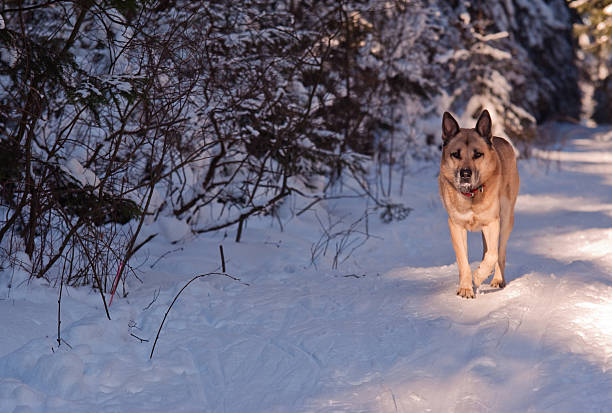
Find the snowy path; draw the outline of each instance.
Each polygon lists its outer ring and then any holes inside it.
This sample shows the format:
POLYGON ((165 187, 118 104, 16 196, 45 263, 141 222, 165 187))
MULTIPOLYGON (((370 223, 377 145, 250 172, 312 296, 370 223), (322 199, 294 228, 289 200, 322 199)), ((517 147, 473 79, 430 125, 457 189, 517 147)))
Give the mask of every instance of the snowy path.
MULTIPOLYGON (((73 349, 56 344, 56 291, 35 286, 13 289, 10 299, 0 301, 0 318, 5 335, 0 338, 0 411, 214 412, 455 412, 608 412, 612 403, 612 130, 562 126, 559 144, 520 164, 522 184, 516 211, 516 226, 509 243, 506 289, 483 291, 472 301, 455 296, 458 278, 444 212, 437 193, 436 166, 425 168, 407 184, 404 193, 415 211, 403 222, 386 225, 372 220, 370 230, 374 237, 334 272, 326 262, 310 267, 311 245, 317 238, 317 222, 307 214, 295 219, 283 233, 266 220, 248 225, 243 243, 223 242, 230 272, 251 285, 245 286, 222 277, 200 279, 187 288, 172 310, 160 338, 152 361, 147 359, 160 322, 173 296, 193 275, 217 269, 220 235, 187 243, 150 269, 156 257, 176 248, 160 242, 151 246, 142 285, 132 283, 130 296, 112 303, 112 322, 106 320, 96 294, 68 288, 63 303, 63 336, 73 349), (151 341, 140 343, 129 332, 151 341), (149 307, 157 288, 160 295, 149 307)), ((479 233, 469 236, 470 261, 475 267, 481 254, 479 233)), ((355 205, 339 204, 338 215, 360 210, 355 205)))

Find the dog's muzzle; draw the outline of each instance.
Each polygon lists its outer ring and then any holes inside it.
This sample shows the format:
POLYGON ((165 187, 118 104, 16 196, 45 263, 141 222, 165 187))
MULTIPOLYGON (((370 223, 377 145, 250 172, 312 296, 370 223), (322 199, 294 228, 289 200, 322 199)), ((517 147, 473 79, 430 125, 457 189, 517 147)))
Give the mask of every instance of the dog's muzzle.
POLYGON ((462 168, 457 171, 455 177, 455 184, 457 188, 462 192, 468 192, 472 191, 472 189, 477 187, 478 173, 468 168, 462 168))

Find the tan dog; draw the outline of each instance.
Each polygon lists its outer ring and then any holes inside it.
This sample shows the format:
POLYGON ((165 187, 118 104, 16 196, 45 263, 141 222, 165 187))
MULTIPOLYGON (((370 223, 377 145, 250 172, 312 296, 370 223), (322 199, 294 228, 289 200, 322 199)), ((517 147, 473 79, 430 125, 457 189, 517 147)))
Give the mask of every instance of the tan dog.
POLYGON ((468 260, 467 249, 467 231, 482 231, 483 247, 483 259, 474 274, 474 284, 476 288, 496 270, 490 286, 501 288, 505 286, 504 274, 507 242, 514 223, 514 207, 519 189, 519 178, 514 149, 507 140, 491 136, 491 117, 485 109, 481 114, 474 129, 460 128, 455 119, 446 111, 443 116, 442 125, 443 148, 439 178, 439 185, 441 197, 449 216, 448 223, 459 270, 459 286, 457 294, 466 298, 474 298, 472 275, 468 260))

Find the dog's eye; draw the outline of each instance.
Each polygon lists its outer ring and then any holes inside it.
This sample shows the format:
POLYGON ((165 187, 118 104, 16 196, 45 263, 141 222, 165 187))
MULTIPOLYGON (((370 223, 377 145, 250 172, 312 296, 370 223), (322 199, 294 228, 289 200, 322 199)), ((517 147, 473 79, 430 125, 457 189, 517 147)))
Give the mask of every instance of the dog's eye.
POLYGON ((474 154, 473 159, 477 159, 483 156, 483 153, 476 151, 474 151, 474 154))
POLYGON ((461 157, 460 150, 455 151, 457 152, 452 152, 451 155, 451 157, 453 157, 457 159, 461 159, 461 157))

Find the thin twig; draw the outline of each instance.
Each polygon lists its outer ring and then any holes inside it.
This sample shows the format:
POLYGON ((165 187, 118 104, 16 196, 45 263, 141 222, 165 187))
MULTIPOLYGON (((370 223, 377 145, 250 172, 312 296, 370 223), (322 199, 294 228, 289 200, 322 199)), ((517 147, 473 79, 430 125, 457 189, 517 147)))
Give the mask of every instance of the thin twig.
POLYGON ((141 344, 143 342, 149 342, 149 340, 148 339, 144 339, 132 333, 130 333, 131 336, 139 340, 140 340, 141 344))
POLYGON ((363 195, 359 194, 355 195, 348 195, 326 196, 319 196, 315 197, 315 199, 306 206, 296 213, 296 216, 300 216, 302 214, 307 211, 319 202, 322 201, 336 200, 340 199, 363 198, 363 195))
POLYGON ((163 318, 154 341, 150 355, 150 359, 152 359, 153 353, 160 334, 165 321, 170 311, 174 304, 177 300, 180 295, 191 283, 197 279, 205 277, 211 275, 219 275, 227 277, 244 285, 249 286, 249 284, 244 282, 237 278, 225 273, 213 272, 209 272, 211 273, 201 274, 194 277, 181 288, 172 301, 165 314, 163 318))
POLYGON ((134 247, 132 251, 131 255, 135 254, 140 248, 153 239, 159 234, 157 233, 149 235, 144 241, 134 247))
POLYGON ((157 299, 158 298, 160 293, 160 289, 159 288, 154 291, 154 295, 152 301, 141 311, 145 311, 148 310, 157 299))
POLYGON ((150 266, 151 269, 161 260, 170 254, 178 251, 182 251, 184 248, 182 247, 180 247, 173 250, 168 251, 163 254, 152 264, 150 266))

